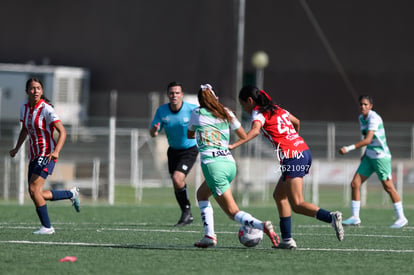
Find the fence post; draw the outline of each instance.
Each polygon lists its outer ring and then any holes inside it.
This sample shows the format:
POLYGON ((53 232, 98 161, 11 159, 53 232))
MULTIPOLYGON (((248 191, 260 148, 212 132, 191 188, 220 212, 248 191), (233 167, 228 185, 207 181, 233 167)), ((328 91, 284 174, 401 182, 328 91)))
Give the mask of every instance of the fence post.
POLYGON ((98 158, 94 158, 93 161, 93 170, 92 189, 92 198, 95 202, 98 198, 99 194, 99 189, 100 181, 99 183, 100 165, 100 159, 98 158))
POLYGON ((412 125, 411 134, 411 160, 413 160, 414 158, 414 124, 412 125))
POLYGON ((350 205, 351 195, 351 185, 350 183, 351 181, 350 176, 349 178, 351 167, 350 169, 350 164, 349 162, 345 162, 345 173, 344 192, 344 204, 345 206, 349 206, 350 205))
POLYGON ((110 205, 114 204, 115 181, 115 150, 116 142, 115 144, 116 138, 116 117, 117 95, 117 90, 112 90, 110 94, 110 114, 109 137, 109 173, 108 186, 109 190, 108 195, 108 201, 110 205))
POLYGON ((10 181, 10 172, 11 160, 9 156, 5 156, 4 159, 4 191, 3 196, 5 200, 7 200, 9 199, 10 181))
POLYGON ((401 198, 401 202, 403 199, 403 179, 404 163, 402 162, 398 162, 397 165, 397 181, 396 183, 397 187, 397 191, 399 194, 401 198))
POLYGON ((19 156, 19 174, 18 179, 19 177, 18 196, 18 201, 19 205, 23 205, 24 203, 24 197, 25 187, 24 189, 26 176, 25 173, 25 164, 26 154, 26 150, 25 146, 26 142, 24 142, 19 151, 18 158, 19 156))
POLYGON ((131 184, 134 188, 138 188, 139 162, 139 130, 134 128, 131 132, 131 173, 130 178, 131 184))
POLYGON ((312 176, 313 174, 312 187, 312 203, 316 205, 320 204, 319 203, 319 172, 320 164, 318 160, 315 160, 313 163, 313 171, 312 176))
POLYGON ((327 126, 327 159, 330 160, 334 160, 335 156, 335 136, 336 134, 335 123, 328 123, 327 126))

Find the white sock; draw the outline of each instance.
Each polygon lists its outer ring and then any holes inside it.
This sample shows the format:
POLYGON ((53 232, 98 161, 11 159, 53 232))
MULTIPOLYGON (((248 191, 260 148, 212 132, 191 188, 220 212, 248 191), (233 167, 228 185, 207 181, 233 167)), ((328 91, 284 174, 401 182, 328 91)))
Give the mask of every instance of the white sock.
POLYGON ((215 234, 214 229, 214 221, 213 210, 212 206, 209 201, 199 201, 198 203, 200 208, 201 216, 205 232, 205 235, 212 237, 214 237, 215 234))
POLYGON ((403 209, 402 202, 400 201, 401 202, 397 202, 393 204, 393 207, 396 215, 398 219, 403 218, 405 217, 403 209))
POLYGON ((242 225, 243 225, 251 227, 258 229, 263 230, 263 222, 253 217, 252 215, 248 213, 243 211, 239 211, 234 217, 234 220, 238 222, 242 225))
POLYGON ((352 200, 351 203, 351 212, 353 217, 359 218, 360 208, 360 201, 358 201, 352 200))

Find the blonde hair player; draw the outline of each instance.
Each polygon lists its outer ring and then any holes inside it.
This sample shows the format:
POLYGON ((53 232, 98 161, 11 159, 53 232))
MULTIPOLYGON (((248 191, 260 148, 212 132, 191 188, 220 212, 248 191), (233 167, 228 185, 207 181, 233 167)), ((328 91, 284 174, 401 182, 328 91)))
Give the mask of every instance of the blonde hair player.
POLYGON ((197 191, 197 198, 199 205, 205 233, 204 237, 193 245, 197 247, 204 248, 215 246, 217 243, 217 237, 214 230, 214 225, 213 208, 208 199, 212 194, 219 205, 229 218, 238 222, 243 225, 261 230, 267 234, 274 246, 278 245, 279 239, 276 233, 274 232, 272 223, 269 221, 262 222, 248 213, 239 209, 234 199, 230 188, 230 184, 236 175, 237 171, 235 161, 228 147, 231 128, 242 139, 246 138, 246 134, 239 121, 230 110, 219 103, 216 95, 211 85, 206 84, 202 85, 198 93, 198 98, 200 106, 192 112, 190 121, 188 127, 188 137, 196 139, 201 158, 201 165, 204 176, 206 180, 201 184, 197 191))

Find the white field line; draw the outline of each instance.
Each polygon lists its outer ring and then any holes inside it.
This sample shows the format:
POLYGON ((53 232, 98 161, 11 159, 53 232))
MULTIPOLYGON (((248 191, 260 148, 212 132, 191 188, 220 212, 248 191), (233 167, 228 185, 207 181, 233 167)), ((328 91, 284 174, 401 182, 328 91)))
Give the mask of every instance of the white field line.
MULTIPOLYGON (((193 233, 197 234, 202 231, 202 227, 200 225, 200 230, 170 229, 160 229, 138 228, 131 228, 131 226, 148 226, 148 224, 138 223, 130 224, 120 224, 118 223, 113 225, 120 226, 129 226, 127 227, 121 227, 117 228, 113 227, 100 227, 100 225, 95 223, 82 223, 82 225, 97 225, 94 227, 80 227, 70 228, 63 226, 66 225, 72 226, 80 224, 70 223, 54 223, 54 225, 58 224, 60 226, 54 226, 55 230, 60 231, 58 230, 68 231, 66 230, 75 231, 94 231, 98 232, 109 231, 118 231, 141 232, 150 232, 173 233, 184 233, 182 234, 193 233)), ((346 233, 346 226, 345 229, 345 233, 346 237, 368 237, 381 238, 407 238, 411 239, 414 238, 414 235, 388 235, 370 234, 346 233)), ((0 223, 0 229, 36 230, 39 226, 32 223, 14 223, 13 225, 9 224, 2 222, 4 223, 0 223)), ((332 233, 301 233, 295 232, 294 235, 303 236, 326 236, 334 234, 332 233)), ((218 234, 235 234, 239 228, 235 226, 233 231, 217 231, 218 234)), ((306 225, 299 225, 299 227, 306 228, 306 227, 319 228, 319 227, 324 228, 325 227, 329 229, 330 225, 313 226, 313 225, 308 226, 306 225)), ((411 227, 404 227, 404 232, 405 230, 409 234, 411 227)), ((396 231, 402 229, 395 229, 396 231)))
MULTIPOLYGON (((89 247, 87 246, 102 247, 108 247, 131 248, 136 248, 159 249, 159 246, 146 245, 132 244, 122 244, 100 243, 68 242, 57 242, 35 241, 9 240, 11 241, 0 241, 0 243, 18 244, 41 245, 50 245, 73 246, 82 246, 89 247)), ((405 250, 383 249, 359 249, 355 248, 351 249, 344 249, 332 248, 334 249, 326 248, 298 248, 295 250, 302 251, 310 251, 347 252, 357 252, 390 253, 414 253, 414 250, 405 250)), ((175 248, 170 246, 166 246, 165 249, 180 249, 180 245, 175 248)), ((269 248, 255 248, 261 250, 266 250, 269 248)), ((217 247, 213 249, 220 249, 220 247, 217 247)), ((223 247, 224 249, 228 249, 228 247, 223 247)), ((187 248, 185 247, 181 247, 182 249, 187 248)))

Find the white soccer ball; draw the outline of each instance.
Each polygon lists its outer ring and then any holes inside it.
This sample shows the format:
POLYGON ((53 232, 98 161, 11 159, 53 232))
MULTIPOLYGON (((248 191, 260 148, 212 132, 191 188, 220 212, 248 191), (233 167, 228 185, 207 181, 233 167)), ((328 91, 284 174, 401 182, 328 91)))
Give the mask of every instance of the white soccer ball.
POLYGON ((247 247, 253 247, 257 245, 262 241, 263 237, 263 231, 258 229, 253 228, 246 226, 241 226, 238 233, 238 236, 240 243, 247 247))

